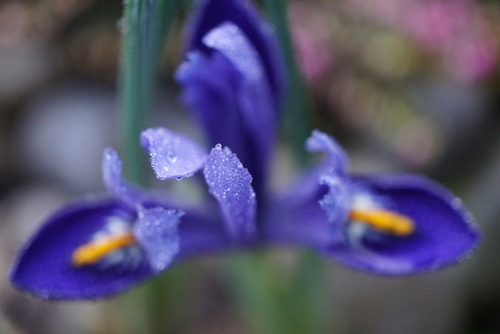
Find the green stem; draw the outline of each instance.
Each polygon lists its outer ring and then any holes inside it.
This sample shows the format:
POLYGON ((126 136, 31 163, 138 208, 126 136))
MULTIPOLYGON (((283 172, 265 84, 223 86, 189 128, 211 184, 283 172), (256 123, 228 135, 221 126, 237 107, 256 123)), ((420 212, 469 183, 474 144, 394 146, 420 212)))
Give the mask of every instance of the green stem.
POLYGON ((306 251, 301 254, 300 261, 295 270, 279 270, 280 264, 279 259, 270 254, 257 253, 233 255, 229 260, 226 267, 228 276, 232 284, 236 299, 243 311, 254 333, 296 334, 306 333, 311 334, 326 333, 329 325, 332 313, 331 285, 322 259, 310 251, 306 251))
MULTIPOLYGON (((275 267, 266 262, 262 254, 257 255, 241 255, 231 261, 228 268, 237 295, 237 299, 250 318, 250 322, 254 325, 255 332, 260 333, 292 334, 299 333, 320 333, 322 325, 314 312, 315 303, 317 299, 314 283, 322 281, 321 268, 315 261, 310 262, 306 269, 313 270, 305 274, 301 272, 289 282, 276 272, 275 267)), ((298 163, 303 166, 307 161, 304 144, 312 129, 309 103, 302 78, 297 68, 290 36, 286 8, 286 3, 282 0, 263 0, 264 5, 271 20, 275 25, 277 34, 284 52, 290 83, 287 97, 286 110, 289 116, 286 129, 293 142, 294 153, 298 163)))
POLYGON ((168 30, 172 23, 179 0, 128 0, 125 6, 124 17, 123 56, 121 63, 120 99, 121 121, 121 137, 124 165, 124 174, 128 180, 138 184, 145 185, 145 173, 146 160, 139 143, 140 132, 147 127, 147 114, 151 109, 157 94, 158 75, 161 55, 168 30))
MULTIPOLYGON (((146 157, 140 146, 140 134, 148 125, 147 114, 151 111, 157 96, 160 62, 167 33, 172 24, 176 10, 181 0, 128 0, 125 5, 124 14, 124 27, 122 57, 121 62, 120 93, 121 151, 124 162, 124 175, 126 179, 139 185, 145 185, 147 180, 146 157)), ((139 332, 154 333, 160 333, 165 325, 165 316, 168 312, 169 305, 166 301, 173 290, 172 284, 164 284, 163 278, 159 278, 130 295, 134 304, 142 304, 135 309, 136 314, 140 314, 141 323, 139 332)))
POLYGON ((249 325, 255 333, 289 334, 286 321, 280 316, 284 314, 280 311, 277 296, 277 291, 273 288, 272 279, 273 272, 268 267, 263 254, 256 254, 240 254, 232 255, 229 259, 226 266, 227 273, 238 303, 248 320, 249 325))
POLYGON ((306 153, 304 149, 305 140, 310 136, 312 128, 311 113, 311 109, 303 79, 298 69, 294 55, 294 51, 290 34, 287 13, 287 3, 283 0, 263 0, 263 3, 270 19, 274 24, 284 54, 289 76, 289 84, 286 105, 286 111, 289 116, 287 119, 286 128, 288 135, 292 140, 295 156, 298 163, 302 166, 306 165, 307 159, 306 153))
POLYGON ((301 255, 300 262, 298 265, 299 270, 294 277, 294 280, 288 292, 289 296, 287 303, 291 309, 291 320, 297 322, 291 326, 295 333, 304 333, 315 334, 326 333, 331 324, 330 321, 333 314, 332 299, 332 286, 327 273, 324 261, 318 255, 311 251, 304 251, 301 255))

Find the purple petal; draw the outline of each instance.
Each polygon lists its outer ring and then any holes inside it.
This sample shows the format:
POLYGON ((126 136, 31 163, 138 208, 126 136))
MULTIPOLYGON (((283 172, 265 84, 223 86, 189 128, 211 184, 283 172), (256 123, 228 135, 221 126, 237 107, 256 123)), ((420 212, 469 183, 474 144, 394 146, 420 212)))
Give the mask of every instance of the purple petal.
POLYGON ((245 136, 240 135, 239 141, 243 141, 245 155, 240 154, 233 142, 220 142, 231 147, 254 176, 254 184, 260 188, 263 181, 271 150, 274 142, 277 117, 277 111, 273 105, 269 84, 265 79, 264 69, 256 51, 240 29, 236 25, 229 23, 224 23, 207 33, 203 40, 206 45, 226 56, 228 59, 241 74, 241 81, 240 88, 232 98, 237 100, 245 136))
POLYGON ((208 51, 206 46, 203 41, 205 37, 210 31, 224 23, 228 22, 233 24, 239 28, 249 41, 252 46, 257 52, 264 69, 271 91, 271 95, 274 99, 274 109, 279 109, 283 95, 285 76, 284 58, 280 51, 278 42, 272 28, 262 20, 259 14, 251 5, 247 0, 205 0, 198 8, 197 12, 192 16, 187 45, 187 51, 197 50, 208 51))
POLYGON ((135 209, 122 202, 112 199, 95 198, 83 200, 62 209, 49 219, 25 246, 20 253, 11 271, 11 280, 14 286, 43 299, 93 299, 105 297, 124 291, 157 274, 162 264, 166 267, 183 259, 220 251, 233 247, 231 239, 227 235, 223 223, 209 211, 195 211, 188 208, 177 228, 177 237, 174 232, 177 217, 169 213, 168 204, 154 201, 145 202, 145 214, 139 221, 140 227, 136 227, 136 233, 145 245, 141 245, 139 261, 125 261, 122 265, 118 264, 113 266, 96 264, 87 266, 75 267, 70 262, 75 250, 80 246, 87 243, 111 222, 124 221, 132 225, 137 217, 135 209), (152 235, 154 225, 151 229, 145 228, 146 222, 167 224, 158 228, 162 234, 157 236, 152 235), (167 246, 160 245, 160 239, 171 243, 167 246), (178 239, 178 251, 172 246, 178 239), (160 217, 166 211, 168 216, 160 217), (164 260, 171 255, 171 261, 164 260))
POLYGON ((105 297, 125 290, 153 275, 152 269, 145 263, 141 263, 129 270, 112 270, 102 271, 93 266, 88 266, 76 268, 71 265, 72 255, 76 248, 83 244, 87 243, 92 236, 106 225, 110 219, 130 220, 134 215, 134 210, 120 202, 110 199, 87 199, 66 207, 51 217, 20 253, 11 273, 11 281, 17 287, 43 299, 89 299, 105 297))
POLYGON ((178 227, 180 247, 179 252, 175 257, 175 262, 196 256, 201 256, 230 249, 234 247, 233 241, 228 235, 224 224, 220 218, 214 219, 212 215, 205 211, 200 211, 196 212, 192 210, 185 209, 185 214, 182 218, 178 227))
POLYGON ((184 104, 193 112, 203 127, 210 143, 214 146, 218 143, 230 143, 232 147, 242 160, 251 160, 244 138, 247 137, 245 127, 236 97, 241 85, 241 75, 227 58, 219 52, 214 52, 210 57, 198 52, 188 54, 188 60, 181 65, 176 73, 176 78, 183 86, 181 98, 184 104))
POLYGON ((343 239, 343 231, 345 223, 349 216, 350 208, 350 199, 349 188, 345 181, 345 179, 333 173, 329 175, 325 176, 321 179, 321 183, 326 185, 329 189, 327 194, 320 200, 318 202, 320 206, 326 214, 328 221, 331 225, 332 242, 336 242, 343 239))
POLYGON ((241 30, 236 25, 226 22, 208 32, 202 41, 212 49, 212 53, 208 56, 200 52, 191 53, 188 57, 188 61, 182 65, 177 73, 177 79, 184 85, 183 101, 192 108, 208 133, 211 144, 221 143, 230 147, 250 171, 254 178, 254 185, 258 191, 263 185, 274 137, 276 125, 276 110, 273 104, 269 87, 261 61, 256 51, 241 30))
POLYGON ((184 214, 174 210, 167 210, 160 207, 156 207, 151 209, 144 209, 139 212, 138 219, 133 229, 133 233, 135 237, 139 242, 141 246, 146 252, 150 264, 153 269, 158 272, 166 269, 171 264, 174 257, 179 251, 179 240, 178 225, 180 221, 180 217, 184 214))
POLYGON ((122 161, 120 160, 116 151, 110 148, 106 148, 103 153, 102 164, 102 175, 105 186, 109 192, 113 194, 118 195, 124 192, 122 181, 122 161))
POLYGON ((149 151, 151 163, 153 169, 158 179, 165 179, 189 177, 202 168, 206 158, 204 150, 191 140, 182 135, 164 128, 156 128, 154 129, 148 129, 142 132, 141 137, 142 146, 149 151))
POLYGON ((221 144, 212 149, 204 169, 204 175, 211 194, 216 198, 220 205, 229 234, 234 241, 250 241, 255 238, 256 230, 255 222, 256 214, 256 198, 255 193, 251 185, 252 177, 246 168, 245 169, 237 157, 227 147, 222 149, 221 144))
MULTIPOLYGON (((200 208, 187 207, 178 203, 174 204, 175 200, 164 201, 164 197, 160 198, 151 198, 142 203, 143 207, 141 211, 147 211, 149 216, 148 221, 168 221, 166 225, 162 227, 169 236, 166 239, 175 240, 175 233, 178 234, 179 249, 173 257, 171 265, 179 261, 193 257, 206 255, 212 253, 226 250, 235 246, 227 233, 226 228, 220 213, 217 208, 211 205, 200 208), (169 217, 165 217, 161 218, 162 212, 167 212, 169 217), (174 222, 179 217, 179 223, 174 222), (177 208, 173 211, 171 208, 177 208), (177 224, 176 228, 172 227, 177 224), (177 215, 173 214, 177 211, 177 215)), ((146 224, 142 222, 143 226, 146 224)))
POLYGON ((197 105, 196 115, 220 114, 209 118, 222 118, 224 122, 208 122, 206 116, 200 117, 208 134, 211 145, 220 143, 231 148, 254 177, 253 187, 259 195, 265 194, 265 180, 272 148, 274 143, 278 112, 282 105, 285 77, 284 57, 280 52, 274 31, 264 22, 257 11, 245 0, 203 0, 196 13, 192 16, 187 44, 187 49, 190 54, 194 53, 211 59, 203 68, 192 63, 192 71, 186 71, 186 66, 180 69, 178 79, 186 89, 197 94, 184 94, 183 99, 190 106, 197 105), (232 82, 228 90, 220 91, 221 83, 214 83, 215 80, 222 80, 230 74, 232 82), (226 58, 226 69, 221 69, 221 62, 213 58, 226 58), (211 80, 198 81, 200 77, 212 76, 211 80), (203 72, 209 75, 192 75, 196 72, 203 72), (196 98, 199 102, 189 101, 189 96, 196 98), (215 94, 217 103, 211 99, 215 94), (181 72, 191 72, 187 75, 181 72))
POLYGON ((261 227, 262 231, 262 238, 267 242, 275 244, 294 245, 316 248, 325 248, 333 242, 332 226, 327 217, 324 210, 320 206, 318 202, 323 197, 327 190, 325 186, 318 187, 302 188, 298 186, 294 187, 286 195, 268 202, 263 214, 261 227))
POLYGON ((458 262, 469 256, 478 243, 479 239, 479 233, 470 215, 462 205, 459 199, 442 187, 422 177, 407 175, 402 176, 384 176, 353 179, 351 186, 355 189, 359 189, 388 205, 390 210, 408 217, 412 219, 415 225, 415 232, 408 236, 402 237, 386 235, 381 235, 377 238, 366 238, 360 241, 362 246, 347 242, 337 245, 325 250, 332 257, 346 266, 376 274, 389 275, 400 275, 411 274, 435 270, 458 262))
POLYGON ((314 131, 305 144, 309 152, 321 152, 326 156, 313 168, 302 175, 298 181, 280 197, 274 200, 272 204, 267 206, 264 216, 263 230, 264 238, 277 242, 309 245, 315 247, 321 247, 336 241, 340 232, 339 226, 348 213, 349 197, 344 182, 344 175, 348 159, 346 154, 337 142, 329 136, 319 131, 314 131))
POLYGON ((133 195, 134 191, 131 186, 126 183, 122 180, 122 161, 120 160, 116 151, 108 147, 103 153, 102 164, 102 171, 103 179, 105 186, 109 192, 118 198, 124 201, 129 203, 133 203, 135 195, 133 195))
POLYGON ((343 196, 346 191, 341 178, 333 173, 325 174, 325 170, 331 169, 325 164, 321 164, 321 168, 315 168, 307 172, 294 184, 282 194, 269 201, 265 207, 261 225, 263 238, 273 243, 279 243, 291 245, 299 245, 317 248, 328 247, 338 238, 340 224, 338 220, 345 217, 345 208, 349 205, 348 197, 343 196))
POLYGON ((337 143, 335 139, 324 133, 317 130, 314 130, 311 136, 307 139, 306 144, 306 149, 310 152, 320 152, 325 154, 324 164, 327 166, 323 167, 327 170, 323 171, 329 173, 333 172, 341 175, 345 174, 348 162, 348 159, 347 155, 341 146, 337 143))
MULTIPOLYGON (((241 75, 242 81, 242 86, 237 97, 242 114, 244 124, 248 124, 248 129, 253 132, 256 139, 260 138, 255 134, 259 132, 261 136, 269 131, 274 132, 276 115, 277 110, 273 107, 268 83, 265 79, 264 69, 256 51, 241 30, 236 25, 226 22, 207 33, 203 39, 204 44, 219 52, 227 58, 241 75)), ((265 143, 273 142, 271 140, 266 140, 265 143)))
POLYGON ((257 52, 243 33, 236 25, 228 22, 226 22, 206 33, 203 39, 203 43, 207 46, 215 50, 217 50, 226 57, 245 78, 250 81, 265 81, 264 75, 265 74, 257 52))

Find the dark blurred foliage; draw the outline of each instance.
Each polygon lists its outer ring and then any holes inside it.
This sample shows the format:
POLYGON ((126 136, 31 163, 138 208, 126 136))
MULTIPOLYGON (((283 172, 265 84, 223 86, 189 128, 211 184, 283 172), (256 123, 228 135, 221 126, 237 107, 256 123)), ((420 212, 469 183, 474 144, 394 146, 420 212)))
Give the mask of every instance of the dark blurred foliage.
MULTIPOLYGON (((389 280, 338 270, 332 277, 325 296, 334 295, 332 313, 335 333, 500 333, 500 263, 497 259, 500 252, 500 139, 500 1, 430 0, 306 0, 289 2, 289 19, 298 62, 306 82, 315 126, 334 135, 350 152, 354 172, 422 172, 445 184, 464 199, 484 232, 484 242, 472 259, 457 268, 423 277, 389 280)), ((34 0, 0 2, 0 215, 0 271, 6 273, 21 242, 57 207, 84 193, 102 191, 99 172, 100 155, 104 146, 116 145, 116 97, 120 50, 122 2, 114 0, 34 0)), ((0 281, 0 333, 139 333, 145 328, 161 328, 164 333, 243 333, 259 327, 251 316, 234 307, 236 297, 220 257, 195 261, 196 270, 189 264, 174 268, 167 278, 150 283, 171 297, 151 310, 133 309, 144 295, 143 288, 115 299, 96 303, 56 304, 36 301, 10 288, 5 274, 0 281), (150 321, 158 321, 166 311, 164 323, 151 325, 150 321), (189 275, 189 286, 181 281, 189 275)), ((170 79, 180 60, 180 34, 189 6, 185 5, 170 36, 163 61, 162 92, 156 116, 160 125, 167 117, 170 124, 186 126, 184 111, 177 112, 176 88, 170 79)), ((295 254, 284 250, 273 253, 268 261, 281 270, 298 270, 295 254)), ((287 153, 285 143, 280 153, 287 153)), ((281 170, 294 169, 278 165, 281 170)), ((323 260, 328 268, 335 266, 323 260)))

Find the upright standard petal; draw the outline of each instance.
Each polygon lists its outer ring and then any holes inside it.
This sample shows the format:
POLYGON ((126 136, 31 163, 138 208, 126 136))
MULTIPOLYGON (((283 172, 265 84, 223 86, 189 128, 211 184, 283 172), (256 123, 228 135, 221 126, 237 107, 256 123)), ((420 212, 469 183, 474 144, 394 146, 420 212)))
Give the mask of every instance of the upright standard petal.
POLYGON ((257 235, 256 226, 256 198, 255 193, 251 185, 252 177, 239 160, 227 147, 223 149, 221 145, 217 145, 212 149, 204 169, 205 178, 211 194, 216 198, 220 205, 225 221, 228 233, 235 243, 246 243, 254 241, 257 235))
POLYGON ((143 131, 141 135, 141 145, 148 150, 150 155, 151 164, 157 178, 164 180, 174 178, 179 179, 192 176, 195 172, 202 168, 206 158, 206 154, 203 149, 194 142, 183 135, 164 128, 156 128, 143 131))
POLYGON ((188 46, 187 60, 179 69, 176 76, 178 80, 184 87, 183 100, 188 107, 192 108, 206 130, 211 146, 219 143, 230 147, 249 170, 254 179, 254 188, 259 196, 265 192, 265 180, 271 152, 274 143, 278 111, 281 104, 284 81, 283 69, 284 63, 272 31, 265 27, 263 21, 245 0, 205 0, 201 5, 198 12, 193 16, 188 46))
POLYGON ((215 49, 211 55, 206 55, 200 52, 194 52, 189 55, 187 61, 181 65, 176 75, 178 80, 183 86, 182 100, 194 113, 201 122, 210 144, 214 145, 218 143, 229 146, 250 171, 254 178, 254 184, 259 193, 264 186, 271 151, 273 147, 277 116, 272 106, 269 87, 263 77, 263 71, 255 52, 250 46, 243 35, 239 34, 238 27, 226 25, 217 28, 207 36, 211 44, 222 49, 215 49))
POLYGON ((286 78, 284 60, 273 28, 261 18, 258 12, 251 5, 247 0, 202 0, 202 3, 192 17, 189 25, 186 46, 188 52, 198 50, 208 53, 211 52, 203 40, 207 34, 215 28, 226 22, 231 23, 238 27, 249 41, 258 54, 271 89, 271 95, 274 100, 274 107, 277 111, 280 108, 283 95, 286 78))
MULTIPOLYGON (((235 96, 238 104, 244 136, 240 135, 245 155, 239 157, 252 174, 254 178, 254 184, 260 193, 260 189, 265 181, 269 161, 273 146, 277 124, 277 111, 272 102, 273 97, 268 83, 265 79, 265 73, 257 53, 238 26, 231 23, 224 23, 205 35, 204 41, 206 45, 218 51, 228 58, 241 75, 241 81, 239 90, 235 96)), ((232 143, 223 143, 232 147, 232 143)), ((238 155, 240 152, 235 151, 238 155)))
POLYGON ((198 52, 194 52, 187 55, 187 60, 181 65, 176 73, 176 78, 183 86, 181 97, 183 102, 195 115, 203 129, 211 146, 221 143, 228 145, 239 155, 240 159, 250 161, 252 155, 249 149, 245 126, 242 120, 238 98, 242 79, 241 75, 227 58, 219 52, 215 52, 210 56, 198 52))
MULTIPOLYGON (((206 45, 219 52, 226 57, 240 74, 240 88, 232 98, 237 100, 243 128, 246 134, 246 144, 255 147, 247 149, 253 154, 249 157, 255 160, 262 159, 265 166, 273 142, 277 119, 277 112, 272 103, 272 96, 268 82, 266 81, 264 69, 256 51, 239 27, 231 23, 224 23, 207 33, 203 40, 206 45)), ((242 160, 248 168, 254 162, 242 160)))

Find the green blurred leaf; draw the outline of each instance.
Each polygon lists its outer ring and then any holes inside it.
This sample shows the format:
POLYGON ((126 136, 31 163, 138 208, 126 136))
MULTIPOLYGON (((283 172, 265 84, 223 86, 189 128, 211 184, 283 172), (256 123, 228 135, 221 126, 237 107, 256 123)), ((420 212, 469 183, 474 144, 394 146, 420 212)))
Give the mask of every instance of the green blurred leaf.
POLYGON ((285 123, 287 135, 292 141, 295 156, 299 165, 305 166, 308 158, 304 149, 304 143, 311 133, 312 129, 312 116, 310 102, 306 90, 305 84, 296 64, 295 55, 291 39, 287 14, 287 3, 283 0, 263 0, 264 6, 270 20, 274 25, 285 57, 288 75, 289 75, 289 83, 285 108, 286 121, 285 123))
POLYGON ((147 114, 152 107, 157 95, 158 77, 160 58, 165 42, 165 38, 172 23, 177 8, 180 2, 179 0, 128 0, 125 4, 123 24, 123 38, 120 85, 120 98, 122 145, 125 175, 128 180, 140 184, 145 184, 145 157, 139 145, 139 134, 147 125, 147 114))
MULTIPOLYGON (((166 37, 171 26, 180 0, 127 0, 125 4, 123 23, 123 38, 120 85, 121 135, 125 179, 144 186, 146 178, 146 155, 142 152, 139 139, 141 131, 145 129, 148 123, 147 116, 153 105, 157 95, 160 61, 166 37)), ((170 274, 155 279, 136 292, 130 295, 134 302, 137 318, 142 320, 139 324, 131 322, 131 327, 140 326, 139 332, 154 333, 164 332, 168 325, 165 317, 174 306, 173 300, 179 300, 178 294, 184 281, 182 271, 178 275, 170 274)))

